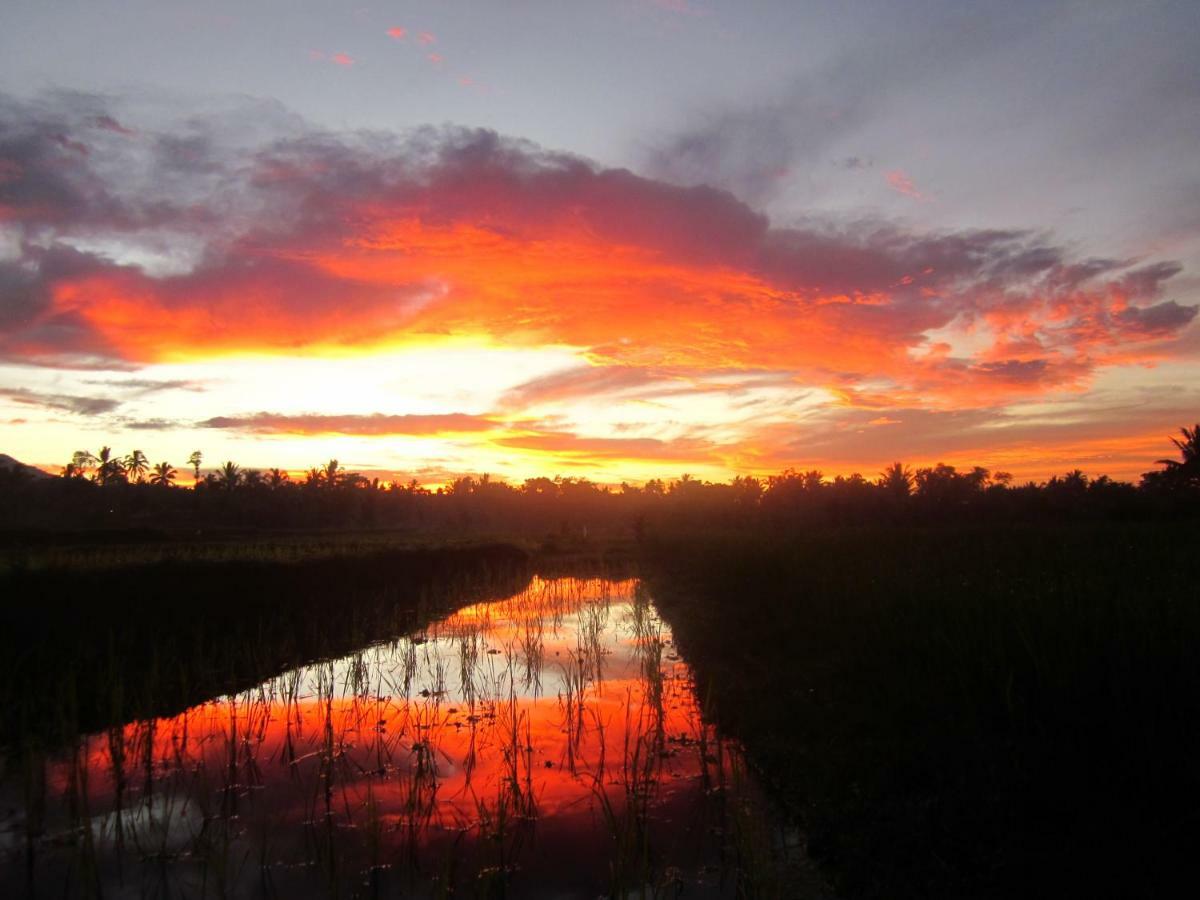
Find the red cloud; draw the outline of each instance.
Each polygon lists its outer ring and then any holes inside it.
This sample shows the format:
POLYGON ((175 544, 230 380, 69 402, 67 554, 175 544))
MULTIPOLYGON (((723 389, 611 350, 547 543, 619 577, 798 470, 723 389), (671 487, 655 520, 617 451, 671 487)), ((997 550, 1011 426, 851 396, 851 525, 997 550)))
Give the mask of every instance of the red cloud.
POLYGON ((417 38, 420 44, 427 46, 437 43, 435 35, 426 31, 418 33, 417 38))
POLYGON ((399 40, 403 39, 406 35, 408 31, 403 27, 395 26, 387 29, 386 34, 394 39, 399 40))
POLYGON ((348 67, 354 65, 355 60, 346 54, 340 52, 335 54, 330 58, 332 62, 340 66, 348 67))

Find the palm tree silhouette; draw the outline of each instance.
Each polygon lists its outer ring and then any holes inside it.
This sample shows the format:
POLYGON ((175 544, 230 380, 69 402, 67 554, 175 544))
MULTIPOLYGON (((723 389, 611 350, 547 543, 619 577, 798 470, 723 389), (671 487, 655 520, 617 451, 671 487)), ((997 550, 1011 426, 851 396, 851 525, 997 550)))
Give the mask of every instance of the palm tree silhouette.
POLYGON ((271 468, 266 472, 267 484, 273 490, 277 490, 284 486, 290 479, 289 474, 285 471, 278 468, 271 468))
POLYGON ((150 483, 166 487, 170 487, 176 476, 176 469, 167 462, 163 461, 153 467, 153 471, 150 477, 150 483))
POLYGON ((232 490, 237 486, 241 479, 240 467, 231 461, 227 461, 220 468, 218 474, 218 478, 222 486, 227 490, 232 490))
POLYGON ((1181 438, 1171 438, 1172 443, 1178 448, 1182 457, 1182 461, 1165 459, 1156 462, 1166 467, 1164 474, 1169 481, 1185 486, 1200 486, 1200 422, 1191 428, 1180 427, 1181 438))
POLYGON ((146 472, 150 469, 148 459, 141 450, 135 449, 126 456, 123 462, 126 473, 139 483, 144 481, 146 472))
POLYGON ((913 476, 911 470, 898 461, 881 471, 878 485, 889 493, 899 497, 907 497, 911 492, 913 481, 913 476))
POLYGON ((95 480, 102 485, 106 485, 112 481, 124 475, 124 471, 121 461, 113 456, 111 448, 107 445, 100 448, 95 457, 96 465, 95 480))
POLYGON ((340 483, 341 479, 339 468, 339 463, 337 459, 331 459, 325 466, 322 472, 322 476, 327 486, 334 487, 340 483))
POLYGON ((192 452, 188 459, 188 464, 192 466, 194 471, 194 480, 197 484, 200 479, 200 468, 202 461, 202 455, 201 451, 197 450, 192 452))

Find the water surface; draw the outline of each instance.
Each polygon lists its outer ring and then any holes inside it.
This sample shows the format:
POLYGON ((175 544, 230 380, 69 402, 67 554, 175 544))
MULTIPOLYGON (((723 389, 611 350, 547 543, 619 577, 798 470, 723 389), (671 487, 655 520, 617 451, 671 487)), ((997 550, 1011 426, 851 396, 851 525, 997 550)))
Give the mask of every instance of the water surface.
POLYGON ((515 597, 465 607, 421 632, 286 672, 245 691, 203 703, 173 717, 136 722, 84 737, 64 751, 8 760, 0 784, 0 886, 6 895, 235 896, 734 896, 755 886, 777 841, 736 747, 703 721, 688 666, 676 651, 670 633, 638 582, 564 579, 535 580, 515 597))

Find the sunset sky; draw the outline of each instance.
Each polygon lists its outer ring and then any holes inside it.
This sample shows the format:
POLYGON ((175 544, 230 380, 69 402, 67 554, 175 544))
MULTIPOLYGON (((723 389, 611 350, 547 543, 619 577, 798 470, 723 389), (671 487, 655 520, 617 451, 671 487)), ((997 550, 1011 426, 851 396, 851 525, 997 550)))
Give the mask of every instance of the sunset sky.
POLYGON ((456 473, 586 476, 607 483, 689 474, 712 480, 798 468, 874 476, 887 462, 979 464, 1035 479, 1077 468, 1134 480, 1173 450, 1167 436, 1200 419, 1200 8, 1187 2, 755 2, 751 0, 436 0, 367 4, 310 0, 173 3, 154 0, 7 3, 0 32, 0 452, 55 470, 78 448, 137 449, 186 469, 187 455, 302 471, 335 456, 348 469, 436 485, 456 473))

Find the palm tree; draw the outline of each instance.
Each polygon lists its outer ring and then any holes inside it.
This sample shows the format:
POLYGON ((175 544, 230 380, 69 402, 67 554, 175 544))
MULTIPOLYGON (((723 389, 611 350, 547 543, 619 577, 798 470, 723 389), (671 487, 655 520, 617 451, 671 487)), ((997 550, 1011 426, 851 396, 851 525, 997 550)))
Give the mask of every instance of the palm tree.
POLYGON ((1157 463, 1165 466, 1166 470, 1162 473, 1170 483, 1181 486, 1200 486, 1200 422, 1191 428, 1184 427, 1180 428, 1181 438, 1170 438, 1181 454, 1182 460, 1159 459, 1157 463))
POLYGON ((1200 422, 1189 429, 1185 427, 1181 427, 1182 440, 1178 438, 1171 438, 1172 442, 1180 451, 1183 457, 1183 465, 1200 460, 1200 422))
POLYGON ((911 492, 913 481, 912 471, 900 462, 895 462, 880 473, 879 486, 891 494, 900 497, 908 497, 911 492))
POLYGON ((150 466, 147 458, 141 450, 135 449, 126 456, 123 462, 126 473, 139 483, 144 481, 146 472, 149 470, 150 466))
POLYGON ((153 484, 169 488, 176 477, 176 469, 167 462, 163 461, 153 467, 153 472, 149 480, 153 484))
POLYGON ((267 471, 266 475, 268 487, 273 490, 277 490, 283 487, 290 479, 289 474, 285 471, 278 468, 272 468, 267 471))
POLYGON ((197 450, 192 452, 188 459, 188 464, 193 467, 194 475, 194 480, 197 484, 200 480, 200 468, 202 461, 202 455, 201 451, 197 450))
POLYGON ((241 479, 240 467, 231 461, 227 461, 221 467, 218 472, 218 479, 222 486, 227 490, 232 490, 237 486, 241 479))
POLYGON ((111 446, 102 446, 95 457, 96 465, 95 480, 102 485, 106 485, 124 475, 124 469, 120 460, 112 456, 111 446))
POLYGON ((339 468, 339 463, 337 459, 332 459, 323 467, 322 476, 328 487, 335 487, 340 483, 341 479, 339 468))
POLYGON ((263 476, 259 470, 245 470, 242 474, 242 482, 244 486, 254 488, 261 486, 263 483, 263 476))

